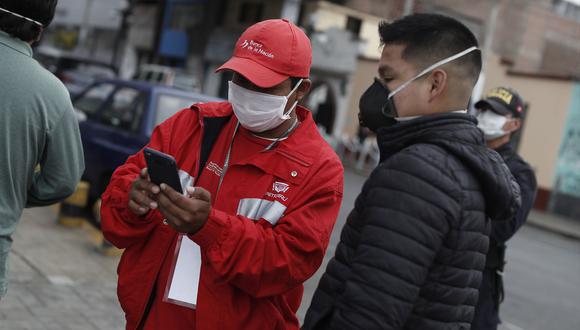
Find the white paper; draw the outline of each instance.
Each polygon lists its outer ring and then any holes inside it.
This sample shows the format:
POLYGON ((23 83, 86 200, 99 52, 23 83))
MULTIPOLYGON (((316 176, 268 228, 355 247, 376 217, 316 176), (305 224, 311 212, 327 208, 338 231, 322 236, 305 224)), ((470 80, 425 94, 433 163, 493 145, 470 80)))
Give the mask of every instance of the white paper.
POLYGON ((201 267, 201 253, 199 245, 198 245, 186 236, 182 234, 180 246, 169 290, 167 296, 169 300, 184 306, 195 308, 197 302, 197 298, 200 275, 201 267))

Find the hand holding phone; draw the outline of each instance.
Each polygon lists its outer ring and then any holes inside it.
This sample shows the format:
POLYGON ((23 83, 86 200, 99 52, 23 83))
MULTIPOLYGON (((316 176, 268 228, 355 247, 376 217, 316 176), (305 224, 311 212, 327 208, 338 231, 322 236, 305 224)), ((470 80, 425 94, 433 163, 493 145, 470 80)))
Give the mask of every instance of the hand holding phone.
POLYGON ((148 167, 148 171, 151 182, 157 185, 164 183, 168 185, 181 194, 183 193, 175 159, 172 156, 150 148, 145 148, 143 152, 144 152, 145 159, 148 167))
POLYGON ((157 194, 161 191, 159 187, 150 181, 147 169, 145 168, 141 170, 138 178, 133 181, 129 197, 128 207, 131 212, 139 216, 142 216, 149 212, 150 209, 154 209, 158 207, 158 203, 152 199, 152 196, 157 194))

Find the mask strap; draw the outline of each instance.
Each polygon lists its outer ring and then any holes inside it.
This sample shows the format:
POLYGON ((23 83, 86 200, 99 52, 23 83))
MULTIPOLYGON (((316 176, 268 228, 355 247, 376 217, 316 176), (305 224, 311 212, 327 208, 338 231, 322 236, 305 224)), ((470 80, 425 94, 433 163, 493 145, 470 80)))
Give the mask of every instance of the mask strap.
MULTIPOLYGON (((286 97, 288 98, 288 97, 294 93, 303 81, 305 79, 301 78, 296 85, 290 92, 286 97)), ((287 112, 283 114, 284 117, 288 117, 288 116, 294 109, 298 103, 298 101, 295 101, 293 105, 287 112)), ((290 118, 285 118, 288 119, 290 118)))
POLYGON ((305 79, 301 78, 296 85, 290 92, 287 96, 288 97, 294 93, 303 81, 305 79))
POLYGON ((37 21, 21 15, 3 8, 1 7, 0 6, 0 11, 1 11, 5 12, 22 19, 29 21, 38 25, 41 27, 43 27, 45 26, 41 23, 37 21))
POLYGON ((418 78, 440 66, 441 66, 461 57, 473 51, 479 49, 474 46, 463 51, 444 59, 437 62, 425 69, 418 74, 401 85, 391 92, 388 96, 388 98, 392 98, 396 94, 411 83, 418 78))

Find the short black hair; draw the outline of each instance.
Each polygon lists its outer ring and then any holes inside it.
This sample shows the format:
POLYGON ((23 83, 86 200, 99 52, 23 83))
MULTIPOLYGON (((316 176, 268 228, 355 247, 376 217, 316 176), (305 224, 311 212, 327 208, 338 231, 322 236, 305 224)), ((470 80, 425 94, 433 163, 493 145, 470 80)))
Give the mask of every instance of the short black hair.
MULTIPOLYGON (((402 56, 406 60, 414 64, 421 70, 436 62, 474 46, 478 48, 478 42, 475 36, 464 24, 453 18, 436 14, 413 14, 390 23, 383 20, 379 25, 379 32, 382 45, 401 45, 405 46, 402 56)), ((461 68, 467 78, 471 78, 474 86, 478 78, 482 67, 481 51, 473 51, 449 64, 457 68, 461 68)))
POLYGON ((0 29, 12 36, 27 42, 37 40, 42 32, 52 21, 54 17, 56 7, 58 0, 1 0, 0 7, 7 10, 18 14, 33 20, 40 22, 42 26, 9 13, 0 10, 0 29))

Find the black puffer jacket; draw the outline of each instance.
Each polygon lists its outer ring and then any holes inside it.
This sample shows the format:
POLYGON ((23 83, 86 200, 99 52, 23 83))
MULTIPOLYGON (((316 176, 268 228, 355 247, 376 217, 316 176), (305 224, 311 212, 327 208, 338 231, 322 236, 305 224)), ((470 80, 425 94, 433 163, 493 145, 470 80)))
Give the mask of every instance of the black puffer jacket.
POLYGON ((302 329, 416 329, 420 330, 455 329, 469 329, 476 302, 487 250, 490 220, 504 221, 511 218, 519 206, 519 189, 500 156, 484 146, 484 141, 473 117, 461 114, 444 114, 424 117, 379 130, 378 139, 381 152, 381 163, 366 182, 343 229, 335 257, 330 262, 315 294, 302 329))

